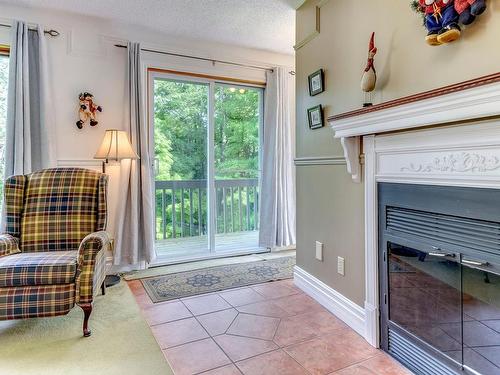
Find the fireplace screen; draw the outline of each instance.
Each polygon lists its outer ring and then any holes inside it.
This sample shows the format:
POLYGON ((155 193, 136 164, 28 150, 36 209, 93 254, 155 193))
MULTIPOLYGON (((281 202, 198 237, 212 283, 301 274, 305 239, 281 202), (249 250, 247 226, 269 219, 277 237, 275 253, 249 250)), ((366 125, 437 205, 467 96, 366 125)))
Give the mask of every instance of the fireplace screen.
POLYGON ((468 259, 460 254, 442 252, 437 250, 427 252, 389 242, 388 246, 389 320, 409 333, 456 362, 485 375, 500 375, 500 275, 500 268, 489 262, 473 259, 468 259))
MULTIPOLYGON (((382 197, 381 216, 379 223, 380 234, 381 284, 381 328, 382 348, 404 363, 417 374, 465 374, 500 375, 500 222, 494 222, 397 207, 386 205, 392 198, 382 197)), ((462 212, 468 212, 465 206, 462 212)))

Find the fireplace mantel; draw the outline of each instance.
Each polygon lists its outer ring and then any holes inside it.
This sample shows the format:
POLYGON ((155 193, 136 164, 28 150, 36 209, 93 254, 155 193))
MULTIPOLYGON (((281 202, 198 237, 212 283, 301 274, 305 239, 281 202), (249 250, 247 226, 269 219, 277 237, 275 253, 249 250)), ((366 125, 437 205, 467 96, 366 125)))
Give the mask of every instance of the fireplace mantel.
POLYGON ((335 138, 340 138, 347 163, 347 169, 355 182, 361 182, 360 145, 361 136, 405 130, 417 129, 424 127, 491 118, 500 115, 500 73, 476 79, 383 103, 355 111, 329 117, 328 121, 335 133, 335 138))

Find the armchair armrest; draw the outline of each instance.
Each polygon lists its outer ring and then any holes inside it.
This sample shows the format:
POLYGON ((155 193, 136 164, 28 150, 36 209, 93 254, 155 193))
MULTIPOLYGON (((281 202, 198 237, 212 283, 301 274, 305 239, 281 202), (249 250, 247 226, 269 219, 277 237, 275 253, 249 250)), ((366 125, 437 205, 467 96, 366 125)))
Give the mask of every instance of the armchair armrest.
POLYGON ((9 234, 1 234, 0 237, 0 257, 8 255, 15 254, 20 252, 19 246, 19 240, 15 237, 9 234))
POLYGON ((104 231, 100 231, 89 234, 85 237, 80 244, 78 254, 76 281, 76 301, 79 305, 92 303, 94 292, 99 289, 105 277, 105 249, 107 249, 110 243, 110 239, 108 233, 104 231))

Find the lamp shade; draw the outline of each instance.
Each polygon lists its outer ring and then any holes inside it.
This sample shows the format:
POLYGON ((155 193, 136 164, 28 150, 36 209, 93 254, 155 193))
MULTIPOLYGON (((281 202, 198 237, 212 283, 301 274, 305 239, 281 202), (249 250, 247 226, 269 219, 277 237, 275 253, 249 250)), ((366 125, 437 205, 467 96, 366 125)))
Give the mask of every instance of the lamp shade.
POLYGON ((128 137, 127 132, 119 130, 111 129, 106 131, 102 142, 93 159, 103 159, 107 160, 111 159, 117 161, 123 159, 137 159, 139 158, 133 149, 128 137))

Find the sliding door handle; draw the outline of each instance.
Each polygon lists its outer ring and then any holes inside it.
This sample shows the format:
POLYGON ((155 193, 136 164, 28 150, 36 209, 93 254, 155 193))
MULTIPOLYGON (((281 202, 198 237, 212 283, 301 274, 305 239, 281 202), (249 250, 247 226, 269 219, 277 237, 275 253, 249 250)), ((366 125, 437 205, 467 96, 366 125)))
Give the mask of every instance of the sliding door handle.
POLYGON ((466 265, 475 266, 480 266, 485 267, 483 266, 487 266, 490 264, 487 262, 485 262, 473 260, 462 259, 462 263, 466 265))
POLYGON ((431 256, 440 257, 450 257, 454 258, 456 255, 452 253, 442 253, 432 252, 427 253, 431 256))

